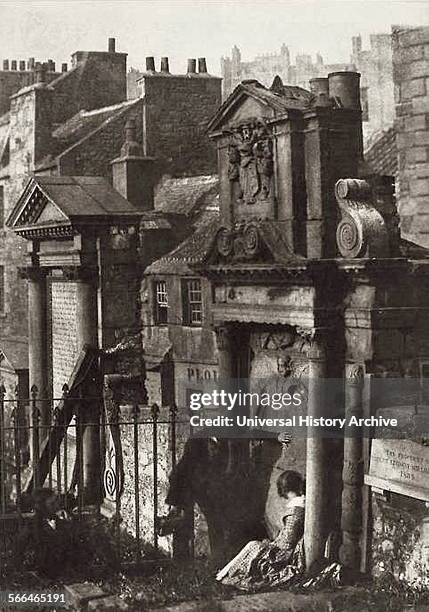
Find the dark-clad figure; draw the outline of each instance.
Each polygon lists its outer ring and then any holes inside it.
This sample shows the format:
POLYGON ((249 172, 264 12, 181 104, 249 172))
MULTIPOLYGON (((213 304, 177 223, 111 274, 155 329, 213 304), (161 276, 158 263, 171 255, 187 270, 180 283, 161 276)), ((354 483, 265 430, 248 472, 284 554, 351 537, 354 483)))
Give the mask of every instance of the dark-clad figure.
POLYGON ((192 438, 187 441, 182 457, 170 477, 170 485, 165 503, 173 508, 161 525, 160 534, 165 535, 174 530, 179 538, 186 539, 186 516, 192 515, 194 504, 198 505, 207 522, 212 557, 222 563, 233 555, 252 537, 263 537, 266 533, 263 526, 263 506, 265 499, 255 488, 255 474, 248 456, 249 445, 247 440, 199 439, 192 438))

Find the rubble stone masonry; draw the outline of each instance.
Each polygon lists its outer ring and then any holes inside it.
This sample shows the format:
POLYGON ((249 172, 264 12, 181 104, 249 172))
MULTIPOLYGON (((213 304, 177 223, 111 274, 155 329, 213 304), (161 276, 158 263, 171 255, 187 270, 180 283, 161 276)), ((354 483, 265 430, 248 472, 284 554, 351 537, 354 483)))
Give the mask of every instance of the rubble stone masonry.
POLYGON ((407 28, 394 27, 392 32, 396 114, 397 141, 399 172, 397 191, 402 234, 406 238, 411 239, 425 246, 429 246, 429 27, 407 28))

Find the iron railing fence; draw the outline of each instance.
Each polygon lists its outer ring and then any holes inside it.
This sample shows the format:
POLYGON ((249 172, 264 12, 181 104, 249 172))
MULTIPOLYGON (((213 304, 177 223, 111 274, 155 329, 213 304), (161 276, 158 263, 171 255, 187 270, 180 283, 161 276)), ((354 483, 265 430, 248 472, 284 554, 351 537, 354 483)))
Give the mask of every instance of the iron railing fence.
POLYGON ((79 520, 89 516, 109 516, 112 522, 118 557, 137 562, 142 560, 148 547, 156 553, 160 552, 157 524, 160 505, 168 484, 168 475, 176 464, 178 449, 177 427, 183 427, 179 445, 184 442, 189 422, 178 418, 178 408, 174 405, 160 408, 156 403, 150 406, 136 403, 123 407, 113 399, 108 412, 98 397, 71 396, 68 385, 64 385, 62 398, 39 398, 37 387, 31 388, 31 398, 7 397, 5 388, 0 385, 0 522, 3 527, 7 523, 19 526, 35 513, 33 499, 36 491, 47 488, 55 493, 62 510, 79 520), (100 409, 94 411, 93 407, 98 405, 100 409), (124 533, 130 537, 124 541, 124 533))

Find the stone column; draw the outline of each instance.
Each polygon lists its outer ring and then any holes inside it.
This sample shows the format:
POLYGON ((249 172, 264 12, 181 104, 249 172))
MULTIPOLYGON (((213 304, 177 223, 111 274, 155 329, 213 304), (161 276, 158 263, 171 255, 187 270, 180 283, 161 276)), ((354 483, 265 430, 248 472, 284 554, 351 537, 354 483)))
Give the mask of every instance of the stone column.
MULTIPOLYGON (((359 570, 361 559, 361 549, 360 544, 362 525, 362 498, 363 476, 363 453, 362 428, 352 427, 348 429, 346 425, 345 432, 344 449, 342 507, 341 523, 342 537, 342 544, 340 548, 340 561, 347 567, 359 570)), ((353 416, 362 418, 362 399, 364 378, 362 365, 354 364, 346 364, 345 375, 345 417, 348 421, 353 416)))
MULTIPOLYGON (((23 276, 28 279, 28 311, 29 317, 28 324, 29 346, 29 381, 30 391, 33 386, 37 386, 38 392, 37 396, 39 400, 47 398, 48 391, 47 362, 47 299, 46 276, 45 272, 37 266, 32 266, 23 270, 23 276)), ((40 415, 40 426, 50 426, 50 419, 51 407, 48 401, 40 401, 38 404, 40 415)))
MULTIPOLYGON (((94 503, 99 500, 101 492, 101 464, 99 423, 100 415, 101 389, 98 382, 91 377, 84 386, 83 393, 84 399, 79 406, 82 431, 82 446, 83 464, 82 468, 83 486, 83 494, 85 503, 94 503)), ((77 327, 76 331, 78 347, 80 351, 86 344, 96 349, 98 345, 97 304, 97 268, 87 268, 83 267, 65 271, 65 276, 76 283, 76 318, 77 327)))
MULTIPOLYGON (((308 429, 306 461, 306 498, 304 539, 307 570, 311 568, 312 564, 323 558, 325 542, 325 521, 327 493, 326 480, 328 469, 326 462, 326 448, 327 440, 323 436, 323 429, 308 429)), ((320 340, 313 340, 309 352, 308 408, 307 412, 308 416, 318 418, 324 414, 325 399, 324 394, 324 384, 326 373, 326 360, 324 348, 320 340)))

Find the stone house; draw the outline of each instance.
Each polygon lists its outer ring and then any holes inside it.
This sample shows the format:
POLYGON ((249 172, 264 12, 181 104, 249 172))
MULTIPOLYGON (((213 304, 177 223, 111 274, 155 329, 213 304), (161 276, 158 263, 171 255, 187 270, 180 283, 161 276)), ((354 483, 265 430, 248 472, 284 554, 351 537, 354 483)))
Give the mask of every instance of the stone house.
MULTIPOLYGON (((208 120, 220 103, 220 79, 210 76, 201 58, 198 74, 192 59, 184 76, 169 73, 168 58, 163 58, 160 72, 155 69, 154 58, 147 58, 148 71, 139 80, 140 97, 127 101, 126 90, 126 53, 116 52, 114 39, 109 39, 109 51, 79 51, 72 55, 71 69, 56 73, 51 61, 46 64, 30 61, 28 70, 8 70, 8 64, 0 75, 1 108, 4 112, 0 119, 0 308, 1 338, 7 343, 18 337, 28 336, 28 306, 26 280, 20 276, 19 269, 26 264, 26 242, 6 224, 28 181, 28 176, 43 177, 101 176, 141 212, 158 207, 158 200, 163 199, 166 187, 162 187, 165 176, 180 182, 181 177, 210 176, 216 169, 215 151, 207 142, 204 133, 208 120), (127 124, 129 145, 121 153, 127 124), (124 155, 133 158, 124 163, 111 161, 123 159, 124 155)), ((141 228, 143 260, 147 263, 175 245, 190 230, 192 214, 171 211, 161 230, 148 220, 150 231, 141 228), (157 239, 146 242, 145 237, 150 233, 157 239)), ((49 336, 50 320, 43 320, 41 332, 47 337, 43 358, 37 368, 45 371, 43 377, 31 378, 31 356, 30 361, 30 384, 52 393, 52 359, 49 336)), ((48 318, 51 298, 48 290, 43 292, 48 318)), ((118 328, 107 343, 117 343, 121 332, 118 328)), ((185 193, 194 187, 185 181, 182 186, 185 193)), ((52 185, 63 185, 66 190, 67 181, 52 181, 52 185)), ((49 180, 44 187, 33 185, 37 190, 48 189, 49 180)), ((34 257, 37 261, 39 245, 35 245, 34 257)))

